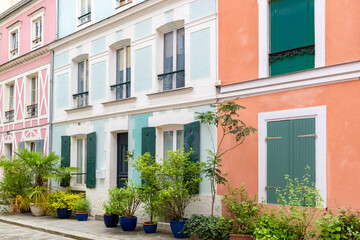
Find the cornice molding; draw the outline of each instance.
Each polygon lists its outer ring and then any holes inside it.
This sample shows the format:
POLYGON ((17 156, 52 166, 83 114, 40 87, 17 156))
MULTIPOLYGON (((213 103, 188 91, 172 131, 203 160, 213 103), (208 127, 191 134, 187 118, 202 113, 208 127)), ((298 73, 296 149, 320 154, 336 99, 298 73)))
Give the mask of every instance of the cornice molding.
POLYGON ((49 46, 47 45, 32 51, 26 54, 22 55, 7 62, 1 65, 0 66, 0 74, 2 74, 13 69, 32 61, 33 61, 39 58, 47 55, 50 54, 49 46))

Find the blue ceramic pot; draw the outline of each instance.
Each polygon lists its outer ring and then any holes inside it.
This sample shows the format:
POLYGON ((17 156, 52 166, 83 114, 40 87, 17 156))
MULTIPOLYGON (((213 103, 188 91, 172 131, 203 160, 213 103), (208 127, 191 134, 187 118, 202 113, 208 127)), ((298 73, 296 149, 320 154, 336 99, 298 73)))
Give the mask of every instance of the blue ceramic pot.
POLYGON ((143 225, 143 229, 145 233, 155 233, 157 229, 157 224, 152 223, 148 222, 144 222, 143 225))
POLYGON ((57 210, 57 214, 59 219, 66 219, 71 217, 72 210, 68 210, 67 208, 58 208, 57 210))
POLYGON ((78 221, 86 221, 88 218, 88 213, 78 213, 77 211, 76 216, 78 221))
POLYGON ((187 219, 188 218, 183 218, 183 221, 170 220, 170 224, 173 235, 176 238, 185 238, 188 236, 184 234, 183 230, 185 223, 187 219))
POLYGON ((120 217, 120 222, 121 228, 125 231, 132 231, 136 228, 137 222, 137 217, 134 216, 133 218, 128 218, 120 217))
POLYGON ((110 228, 111 227, 116 227, 119 221, 119 216, 117 215, 104 214, 103 219, 104 217, 104 222, 106 227, 110 228))

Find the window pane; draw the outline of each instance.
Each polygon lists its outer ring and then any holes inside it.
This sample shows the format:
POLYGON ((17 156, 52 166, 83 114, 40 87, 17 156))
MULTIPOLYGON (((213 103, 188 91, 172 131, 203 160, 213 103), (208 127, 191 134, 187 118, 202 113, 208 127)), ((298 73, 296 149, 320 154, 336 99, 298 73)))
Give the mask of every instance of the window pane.
POLYGON ((185 51, 184 32, 184 28, 182 28, 177 30, 177 70, 184 70, 185 56, 185 51))
POLYGON ((117 83, 123 83, 124 81, 124 49, 121 49, 117 51, 117 83))
POLYGON ((164 150, 163 148, 164 155, 164 159, 167 159, 168 157, 168 151, 172 151, 173 149, 173 131, 165 131, 164 134, 164 150))
POLYGON ((31 79, 31 104, 33 104, 37 103, 37 78, 35 77, 31 79))
POLYGON ((164 73, 172 72, 173 70, 173 32, 171 32, 164 35, 164 73))
MULTIPOLYGON (((77 163, 76 167, 79 168, 78 174, 79 173, 83 173, 83 139, 78 139, 77 142, 77 163)), ((77 175, 77 183, 82 184, 82 175, 77 175)))
POLYGON ((177 150, 183 147, 184 147, 184 131, 182 130, 177 130, 177 147, 176 145, 177 150))
POLYGON ((10 85, 9 96, 9 110, 13 110, 14 108, 14 85, 12 85, 11 87, 10 85))
POLYGON ((81 93, 85 91, 84 87, 85 83, 84 75, 85 67, 85 62, 83 61, 84 62, 79 62, 78 65, 78 93, 81 93))

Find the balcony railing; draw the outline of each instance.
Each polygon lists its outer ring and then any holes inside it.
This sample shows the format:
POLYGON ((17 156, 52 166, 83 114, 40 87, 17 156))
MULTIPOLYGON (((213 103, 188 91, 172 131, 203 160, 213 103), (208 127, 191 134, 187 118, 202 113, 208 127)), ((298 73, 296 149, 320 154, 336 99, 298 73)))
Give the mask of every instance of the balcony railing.
POLYGON ((18 48, 16 48, 12 50, 11 49, 10 54, 12 56, 16 56, 18 53, 18 48))
POLYGON ((27 108, 27 112, 29 117, 34 117, 38 115, 38 104, 36 103, 34 104, 28 105, 27 108))
POLYGON ((41 35, 40 37, 36 38, 37 39, 32 40, 33 44, 37 44, 41 43, 42 39, 41 35))
POLYGON ((78 94, 73 94, 74 105, 74 109, 75 108, 83 107, 88 105, 88 90, 87 92, 77 93, 78 94))
POLYGON ((111 91, 115 91, 116 96, 116 100, 128 98, 131 96, 130 88, 131 86, 130 84, 132 83, 129 81, 127 82, 120 83, 113 85, 110 86, 111 91))
POLYGON ((177 71, 171 72, 158 75, 159 86, 159 90, 161 91, 165 91, 173 89, 180 88, 185 86, 185 70, 179 70, 177 71))
POLYGON ((87 12, 89 13, 86 13, 82 15, 79 17, 78 18, 80 22, 80 24, 82 24, 91 20, 91 12, 87 12))
POLYGON ((6 118, 8 122, 10 122, 14 121, 14 110, 8 110, 10 111, 5 111, 5 118, 6 118))

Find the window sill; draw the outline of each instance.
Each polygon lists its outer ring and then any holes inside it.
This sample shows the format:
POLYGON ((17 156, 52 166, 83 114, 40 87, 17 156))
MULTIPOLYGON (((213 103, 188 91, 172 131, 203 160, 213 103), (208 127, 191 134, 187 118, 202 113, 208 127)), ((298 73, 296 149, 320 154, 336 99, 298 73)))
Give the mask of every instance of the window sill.
POLYGON ((120 104, 132 103, 136 102, 137 98, 135 97, 129 97, 131 98, 120 99, 112 101, 107 102, 103 102, 102 105, 106 106, 104 107, 111 106, 112 106, 120 104))
POLYGON ((91 22, 91 18, 90 20, 88 20, 82 23, 78 24, 77 28, 78 27, 81 27, 91 22))
POLYGON ((25 120, 37 118, 39 116, 37 115, 35 116, 29 116, 25 118, 25 120))
POLYGON ((94 107, 92 105, 88 105, 86 106, 80 107, 64 110, 68 113, 81 112, 89 110, 90 110, 94 107))
POLYGON ((147 95, 150 99, 153 98, 159 97, 168 96, 176 94, 180 94, 187 93, 191 92, 193 89, 193 87, 181 87, 183 88, 178 88, 164 91, 160 92, 147 94, 147 95))

